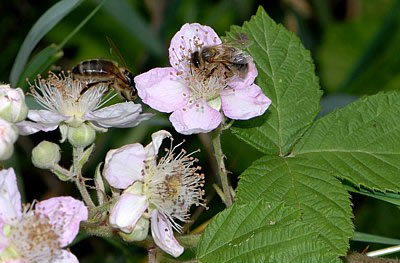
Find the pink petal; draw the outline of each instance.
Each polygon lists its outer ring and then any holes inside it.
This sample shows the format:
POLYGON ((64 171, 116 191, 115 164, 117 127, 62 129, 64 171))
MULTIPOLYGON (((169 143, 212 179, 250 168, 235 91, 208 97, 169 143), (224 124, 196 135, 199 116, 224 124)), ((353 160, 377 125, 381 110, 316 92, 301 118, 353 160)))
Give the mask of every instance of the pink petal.
POLYGON ((76 257, 75 255, 70 252, 66 250, 62 249, 63 250, 59 250, 58 254, 56 255, 56 259, 54 259, 49 263, 79 263, 79 261, 76 257))
POLYGON ((235 89, 228 89, 224 90, 221 94, 222 105, 222 109, 225 115, 229 118, 239 120, 246 120, 258 116, 262 115, 267 109, 271 103, 271 100, 263 94, 262 90, 255 84, 244 88, 233 90, 235 89))
POLYGON ((171 112, 186 105, 189 97, 189 90, 184 86, 183 82, 174 69, 170 67, 165 68, 155 68, 145 73, 139 75, 134 78, 138 94, 142 101, 158 111, 170 113, 171 112))
POLYGON ((207 103, 198 101, 187 106, 179 110, 173 112, 169 118, 177 132, 183 134, 188 135, 196 133, 206 133, 211 131, 217 127, 221 123, 222 119, 221 113, 209 106, 207 103))
POLYGON ((117 228, 126 233, 131 233, 133 230, 135 225, 147 208, 148 204, 147 199, 145 195, 136 195, 128 193, 123 193, 115 205, 112 209, 110 213, 109 222, 112 227, 117 228))
POLYGON ((61 197, 51 198, 47 200, 39 202, 35 207, 35 211, 40 213, 49 217, 50 222, 53 226, 53 228, 58 234, 60 239, 61 247, 66 246, 71 243, 78 233, 79 229, 80 222, 88 219, 88 210, 82 201, 77 200, 71 197, 67 196, 68 197, 61 197))
POLYGON ((59 124, 53 124, 37 123, 29 121, 23 121, 16 123, 16 125, 18 127, 18 131, 20 135, 29 135, 42 131, 46 132, 56 130, 59 124))
POLYGON ((135 127, 141 122, 150 118, 154 115, 152 114, 141 114, 142 108, 140 104, 136 104, 132 102, 126 102, 124 103, 120 103, 94 111, 95 112, 90 112, 85 115, 84 119, 92 121, 94 125, 104 128, 114 127, 121 128, 135 127))
POLYGON ((172 228, 170 223, 167 218, 156 210, 154 210, 151 215, 151 226, 152 236, 156 245, 169 254, 175 257, 179 257, 184 251, 184 249, 178 242, 174 237, 172 228))
POLYGON ((244 88, 254 83, 256 76, 257 78, 258 73, 257 69, 254 63, 255 62, 250 62, 248 72, 245 78, 243 79, 238 76, 237 76, 232 80, 229 82, 229 86, 235 89, 244 88))
POLYGON ((164 130, 160 130, 152 134, 152 142, 146 146, 145 150, 146 152, 147 158, 152 158, 152 157, 157 155, 162 142, 165 138, 172 138, 172 135, 168 132, 164 130))
POLYGON ((16 223, 21 216, 21 197, 17 186, 17 182, 15 173, 13 169, 9 168, 10 169, 4 169, 0 171, 0 221, 9 224, 16 223))
POLYGON ((170 65, 179 71, 183 71, 187 70, 186 64, 189 59, 190 61, 191 53, 200 50, 200 46, 206 46, 217 45, 222 43, 219 37, 212 28, 208 26, 204 26, 197 23, 191 23, 193 24, 185 23, 181 28, 173 37, 171 41, 169 49, 169 53, 170 65))
POLYGON ((144 167, 144 162, 146 158, 146 154, 143 146, 138 143, 127 145, 120 148, 109 151, 106 156, 104 172, 104 176, 107 180, 111 186, 120 189, 124 189, 131 185, 134 182, 138 180, 143 180, 142 171, 144 167))
POLYGON ((29 110, 28 114, 28 118, 33 121, 40 123, 47 124, 59 124, 59 123, 68 119, 68 117, 63 116, 57 113, 52 112, 47 110, 29 110))

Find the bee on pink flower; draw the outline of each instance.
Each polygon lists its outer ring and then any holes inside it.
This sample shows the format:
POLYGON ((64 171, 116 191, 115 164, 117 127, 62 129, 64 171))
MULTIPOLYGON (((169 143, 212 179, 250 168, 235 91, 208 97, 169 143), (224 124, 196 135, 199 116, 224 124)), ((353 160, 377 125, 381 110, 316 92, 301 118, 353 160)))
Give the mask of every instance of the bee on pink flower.
POLYGON ((183 25, 172 39, 169 51, 169 58, 171 67, 155 68, 134 78, 136 87, 143 102, 155 109, 162 112, 171 113, 170 120, 177 131, 183 134, 204 133, 209 132, 218 127, 223 120, 223 116, 237 120, 246 120, 263 114, 271 103, 270 99, 264 95, 260 87, 253 83, 258 74, 257 70, 250 56, 233 47, 224 47, 221 40, 212 28, 195 23, 183 25), (228 63, 221 63, 227 59, 223 57, 228 53, 233 54, 235 59, 228 59, 228 63), (234 70, 238 70, 241 74, 234 74, 234 70), (211 64, 206 68, 203 63, 211 64), (215 52, 219 52, 218 60, 215 52))

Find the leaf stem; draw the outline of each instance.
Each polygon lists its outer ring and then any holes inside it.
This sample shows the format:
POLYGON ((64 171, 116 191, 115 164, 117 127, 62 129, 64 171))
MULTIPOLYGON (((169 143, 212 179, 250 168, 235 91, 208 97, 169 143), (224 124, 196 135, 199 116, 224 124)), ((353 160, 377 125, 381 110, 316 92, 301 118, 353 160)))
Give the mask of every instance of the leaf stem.
POLYGON ((230 207, 233 203, 232 194, 231 196, 230 188, 224 161, 225 156, 222 151, 221 141, 220 137, 222 133, 222 126, 219 126, 216 130, 212 132, 212 141, 214 149, 214 152, 217 163, 219 176, 221 181, 223 193, 224 193, 224 202, 227 207, 230 207))
POLYGON ((82 166, 78 164, 80 160, 84 149, 80 147, 73 147, 73 165, 74 177, 74 181, 84 201, 89 208, 89 210, 95 208, 94 202, 91 198, 89 193, 85 185, 85 181, 81 174, 82 172, 81 170, 82 166))

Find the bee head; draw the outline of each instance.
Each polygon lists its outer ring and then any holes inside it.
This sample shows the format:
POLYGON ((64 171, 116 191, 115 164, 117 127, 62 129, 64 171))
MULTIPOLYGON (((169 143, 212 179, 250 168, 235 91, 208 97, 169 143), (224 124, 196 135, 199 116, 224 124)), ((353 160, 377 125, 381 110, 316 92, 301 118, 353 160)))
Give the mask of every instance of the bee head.
POLYGON ((197 68, 201 67, 200 66, 200 62, 199 53, 200 52, 196 51, 192 53, 191 56, 191 63, 197 68))
POLYGON ((124 70, 124 75, 127 81, 129 86, 132 87, 134 84, 134 78, 133 74, 129 71, 128 70, 124 70))

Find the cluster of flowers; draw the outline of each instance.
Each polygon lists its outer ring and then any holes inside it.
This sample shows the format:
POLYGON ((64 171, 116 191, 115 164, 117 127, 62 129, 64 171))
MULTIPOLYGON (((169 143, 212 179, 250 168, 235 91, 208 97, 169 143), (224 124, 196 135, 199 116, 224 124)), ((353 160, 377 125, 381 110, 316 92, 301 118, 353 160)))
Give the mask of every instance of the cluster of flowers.
MULTIPOLYGON (((161 130, 152 134, 152 142, 146 146, 135 143, 108 152, 102 174, 113 189, 113 198, 118 198, 109 211, 108 224, 119 231, 120 236, 127 241, 138 241, 146 239, 151 225, 151 234, 156 245, 174 257, 180 256, 185 250, 174 237, 173 230, 182 231, 179 222, 187 222, 190 217, 189 211, 192 205, 203 205, 204 174, 200 173, 201 167, 195 164, 199 161, 183 150, 176 152, 179 145, 173 146, 171 133, 161 130), (162 158, 157 157, 162 143, 167 137, 172 143, 162 158)), ((138 93, 142 101, 158 111, 170 113, 170 121, 177 132, 187 134, 210 132, 221 124, 225 116, 231 119, 243 120, 262 115, 267 109, 271 102, 254 82, 258 73, 254 63, 250 60, 247 76, 243 78, 221 74, 206 75, 192 69, 191 54, 206 46, 217 45, 223 43, 211 27, 186 23, 172 39, 169 50, 171 67, 153 69, 134 78, 138 93)), ((67 140, 75 147, 84 148, 93 143, 97 132, 104 132, 111 127, 124 128, 133 127, 150 118, 152 114, 142 112, 141 105, 129 101, 104 107, 109 100, 105 95, 108 89, 101 84, 82 92, 87 85, 67 74, 56 75, 51 73, 47 79, 40 78, 32 85, 31 94, 44 109, 38 110, 28 110, 22 90, 12 89, 6 85, 0 86, 0 161, 10 157, 18 134, 27 135, 42 131, 60 130, 62 143, 67 140)), ((75 256, 63 248, 72 242, 78 232, 81 221, 88 220, 88 209, 83 202, 67 197, 57 197, 28 206, 22 207, 14 172, 12 168, 0 170, 0 236, 0 262, 50 262, 54 263, 79 262, 75 256)), ((48 158, 40 158, 39 154, 52 156, 52 166, 60 160, 59 145, 53 144, 56 148, 51 152, 45 147, 33 154, 32 161, 39 168, 50 169, 48 158)))

